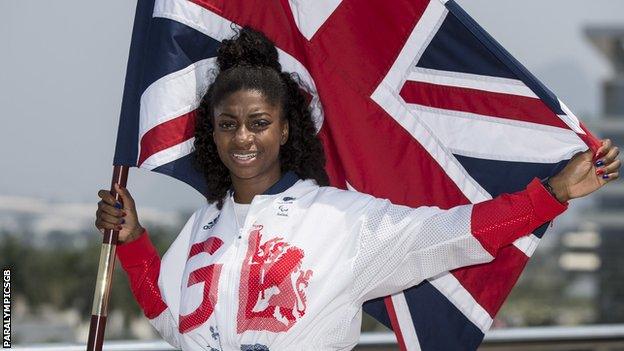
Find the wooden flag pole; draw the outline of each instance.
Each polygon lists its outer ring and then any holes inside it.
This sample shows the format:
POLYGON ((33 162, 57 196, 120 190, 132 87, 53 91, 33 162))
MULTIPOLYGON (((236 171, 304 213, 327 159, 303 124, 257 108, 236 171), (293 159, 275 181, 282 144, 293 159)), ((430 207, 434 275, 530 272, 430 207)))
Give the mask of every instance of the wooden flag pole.
MULTIPOLYGON (((116 247, 118 239, 118 231, 109 229, 104 233, 101 249, 98 272, 93 301, 90 327, 87 345, 87 351, 101 351, 103 344, 107 313, 114 269, 116 247)), ((111 187, 111 192, 117 201, 123 204, 120 196, 115 190, 114 183, 126 188, 129 166, 114 166, 111 187)))

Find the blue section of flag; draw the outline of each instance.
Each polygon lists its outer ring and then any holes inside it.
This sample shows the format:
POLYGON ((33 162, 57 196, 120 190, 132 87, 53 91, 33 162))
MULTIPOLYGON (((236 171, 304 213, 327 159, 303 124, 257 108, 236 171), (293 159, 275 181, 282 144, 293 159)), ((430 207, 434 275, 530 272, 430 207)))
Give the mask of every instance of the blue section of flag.
MULTIPOLYGON (((129 57, 115 154, 113 164, 135 166, 138 158, 138 140, 140 99, 142 94, 151 84, 167 75, 180 70, 198 61, 216 56, 217 50, 220 42, 196 30, 181 23, 165 18, 152 18, 154 1, 138 1, 129 57)), ((203 180, 200 187, 194 186, 198 183, 196 173, 187 178, 182 172, 175 177, 193 186, 200 191, 204 190, 203 180)), ((181 167, 173 165, 163 165, 161 173, 173 176, 181 167)))
POLYGON ((510 70, 514 73, 515 79, 519 79, 525 84, 557 115, 565 115, 559 102, 558 98, 505 49, 492 37, 471 17, 453 0, 449 0, 445 5, 450 12, 450 17, 455 16, 465 27, 463 32, 470 32, 483 45, 490 51, 510 70))
POLYGON ((515 75, 474 36, 465 27, 456 17, 449 15, 444 21, 417 63, 417 67, 439 70, 506 78, 516 79, 515 75))
POLYGON ((207 187, 205 179, 202 174, 195 169, 193 165, 193 159, 195 154, 194 152, 171 162, 153 169, 153 171, 171 176, 191 186, 204 195, 207 187))
POLYGON ((149 61, 146 66, 143 81, 143 90, 157 80, 165 76, 182 69, 198 61, 216 56, 218 47, 220 42, 196 30, 181 23, 165 18, 153 18, 150 30, 149 43, 149 61))
POLYGON ((495 197, 503 193, 510 193, 523 190, 530 183, 532 179, 536 177, 540 179, 551 176, 557 173, 567 164, 568 160, 552 164, 521 162, 503 161, 469 157, 460 155, 454 155, 468 173, 474 179, 493 197, 495 197))
POLYGON ((427 281, 419 285, 404 291, 404 293, 419 340, 421 350, 446 350, 461 351, 476 350, 482 341, 484 334, 471 322, 441 293, 427 281))
POLYGON ((143 69, 147 60, 145 53, 148 46, 148 37, 154 5, 154 0, 137 1, 137 5, 126 74, 123 97, 114 158, 113 163, 115 165, 136 166, 138 155, 138 141, 139 119, 140 99, 143 92, 141 82, 142 81, 143 69))
POLYGON ((387 327, 387 328, 392 329, 391 323, 384 301, 384 297, 379 298, 365 302, 363 305, 363 311, 365 312, 374 318, 379 322, 387 327))

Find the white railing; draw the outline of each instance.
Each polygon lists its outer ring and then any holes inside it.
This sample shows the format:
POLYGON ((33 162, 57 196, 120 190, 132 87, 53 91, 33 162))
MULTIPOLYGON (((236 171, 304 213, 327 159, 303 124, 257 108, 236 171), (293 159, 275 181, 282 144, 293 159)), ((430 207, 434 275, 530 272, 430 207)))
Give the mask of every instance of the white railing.
MULTIPOLYGON (((562 350, 571 351, 580 350, 595 351, 624 350, 624 325, 596 325, 592 326, 572 327, 537 327, 493 330, 488 332, 480 349, 492 351, 497 350, 524 350, 557 351, 562 350)), ((104 351, 161 351, 176 350, 163 341, 105 341, 104 351)), ((392 333, 363 333, 355 350, 398 350, 395 337, 392 333)), ((19 351, 85 351, 85 344, 34 344, 32 345, 14 345, 12 350, 19 351)))

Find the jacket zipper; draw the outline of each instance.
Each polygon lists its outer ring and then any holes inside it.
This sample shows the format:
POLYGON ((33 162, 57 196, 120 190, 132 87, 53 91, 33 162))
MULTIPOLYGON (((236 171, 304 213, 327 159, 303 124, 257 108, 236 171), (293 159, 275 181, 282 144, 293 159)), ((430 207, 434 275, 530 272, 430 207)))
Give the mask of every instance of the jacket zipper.
POLYGON ((230 294, 236 294, 234 297, 230 298, 227 304, 227 316, 232 316, 234 322, 226 324, 232 328, 228 334, 232 345, 238 350, 240 347, 237 337, 238 311, 238 304, 241 302, 237 300, 241 293, 236 288, 236 282, 240 277, 243 263, 239 256, 240 256, 240 246, 243 239, 243 233, 245 233, 247 219, 252 208, 252 206, 250 206, 244 220, 243 224, 238 223, 238 218, 234 212, 237 227, 240 226, 237 237, 235 239, 235 249, 232 269, 230 271, 228 285, 230 294))

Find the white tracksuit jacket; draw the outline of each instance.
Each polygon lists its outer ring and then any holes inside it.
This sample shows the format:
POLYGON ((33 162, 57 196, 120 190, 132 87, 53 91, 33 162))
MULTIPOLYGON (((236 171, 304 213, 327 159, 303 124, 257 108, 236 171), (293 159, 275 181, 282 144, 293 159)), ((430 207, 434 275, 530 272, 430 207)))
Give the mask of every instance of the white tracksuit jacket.
POLYGON ((221 211, 214 205, 203 206, 192 215, 161 261, 146 232, 138 240, 118 246, 117 254, 129 277, 134 295, 152 324, 167 342, 184 350, 272 350, 349 350, 355 346, 359 337, 363 302, 403 290, 440 273, 456 268, 491 261, 500 247, 507 245, 563 212, 566 207, 555 200, 535 178, 525 191, 504 195, 476 205, 467 205, 445 210, 434 207, 408 208, 360 193, 318 186, 311 180, 300 180, 290 171, 265 194, 254 197, 241 230, 234 214, 232 196, 228 196, 221 211))

